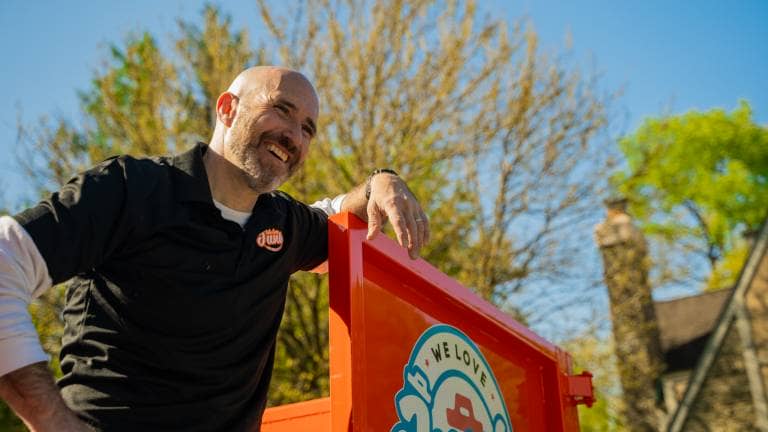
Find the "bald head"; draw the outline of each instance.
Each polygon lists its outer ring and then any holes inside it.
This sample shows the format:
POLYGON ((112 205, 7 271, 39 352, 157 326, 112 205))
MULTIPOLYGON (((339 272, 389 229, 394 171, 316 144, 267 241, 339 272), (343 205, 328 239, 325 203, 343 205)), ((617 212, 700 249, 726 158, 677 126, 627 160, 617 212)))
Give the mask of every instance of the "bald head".
POLYGON ((232 82, 227 91, 243 99, 245 103, 250 103, 254 99, 258 101, 274 92, 289 90, 298 94, 308 106, 315 106, 314 114, 315 118, 317 114, 318 99, 314 88, 308 79, 299 72, 288 68, 277 66, 255 66, 242 71, 232 82))

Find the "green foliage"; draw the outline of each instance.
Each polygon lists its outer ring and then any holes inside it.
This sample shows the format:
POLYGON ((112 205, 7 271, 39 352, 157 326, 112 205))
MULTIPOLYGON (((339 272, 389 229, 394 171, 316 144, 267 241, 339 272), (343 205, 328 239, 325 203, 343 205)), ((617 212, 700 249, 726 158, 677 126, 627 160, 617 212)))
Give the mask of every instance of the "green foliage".
POLYGON ((58 378, 62 376, 58 354, 61 348, 61 338, 63 334, 63 325, 61 318, 65 301, 66 284, 61 284, 51 288, 51 289, 31 304, 29 308, 34 324, 42 345, 45 351, 52 354, 49 363, 50 368, 53 373, 54 377, 58 378))
POLYGON ((611 337, 601 337, 594 332, 588 332, 571 339, 562 344, 563 348, 573 356, 575 374, 585 370, 594 374, 593 379, 596 402, 589 408, 583 405, 578 408, 579 414, 580 430, 587 432, 612 432, 625 430, 621 421, 622 402, 613 341, 611 337))
POLYGON ((307 273, 293 275, 290 283, 287 302, 277 347, 275 366, 270 394, 270 405, 278 405, 303 400, 327 396, 329 388, 329 353, 327 324, 328 320, 328 277, 307 273))
MULTIPOLYGON (((733 283, 745 256, 741 236, 744 231, 757 229, 768 214, 768 129, 754 123, 748 102, 742 102, 731 114, 720 109, 646 120, 636 132, 620 140, 620 147, 626 158, 627 168, 612 179, 615 186, 630 199, 632 213, 642 222, 644 231, 652 237, 670 247, 677 247, 684 252, 705 256, 710 265, 709 287, 719 288, 733 283), (720 264, 725 257, 728 264, 724 267, 720 264)), ((688 276, 682 268, 667 270, 668 277, 680 279, 688 276)))
POLYGON ((183 122, 185 114, 178 109, 174 99, 178 91, 175 70, 160 51, 154 38, 147 33, 128 39, 123 49, 115 45, 111 47, 111 61, 106 71, 96 76, 92 82, 92 90, 81 93, 82 105, 92 125, 87 132, 89 157, 94 162, 116 154, 130 153, 147 154, 156 154, 175 149, 179 142, 187 138, 184 130, 179 130, 179 124, 183 122))
POLYGON ((63 184, 74 174, 113 155, 130 154, 137 156, 158 155, 185 149, 195 142, 206 140, 212 129, 212 118, 216 97, 248 62, 259 57, 247 46, 247 32, 231 33, 229 18, 210 6, 203 11, 206 26, 202 29, 187 23, 179 23, 180 34, 176 42, 179 64, 172 62, 172 56, 162 52, 153 36, 148 33, 130 36, 121 44, 111 45, 105 68, 96 73, 89 88, 78 93, 85 116, 78 126, 62 118, 52 122, 44 116, 35 128, 19 127, 28 152, 21 161, 32 177, 38 179, 41 190, 49 190, 63 184), (214 57, 220 50, 226 57, 214 57), (212 86, 224 85, 216 91, 212 86))
POLYGON ((186 90, 185 97, 195 94, 199 95, 193 104, 183 107, 203 111, 196 113, 198 120, 208 118, 207 123, 199 125, 201 134, 209 134, 215 122, 214 109, 217 98, 229 85, 236 75, 246 67, 255 64, 263 64, 263 51, 253 52, 249 45, 249 36, 246 30, 233 31, 230 17, 222 14, 217 8, 209 5, 203 11, 203 27, 179 20, 181 35, 176 41, 176 48, 181 60, 179 71, 183 75, 182 84, 186 90))
POLYGON ((26 432, 27 430, 23 423, 4 402, 0 399, 0 430, 7 432, 26 432))

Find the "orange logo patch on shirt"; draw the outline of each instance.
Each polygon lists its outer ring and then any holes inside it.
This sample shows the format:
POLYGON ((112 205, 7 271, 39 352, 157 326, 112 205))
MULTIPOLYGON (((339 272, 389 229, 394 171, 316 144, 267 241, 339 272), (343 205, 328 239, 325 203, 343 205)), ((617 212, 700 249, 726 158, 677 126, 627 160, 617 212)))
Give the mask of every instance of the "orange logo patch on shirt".
POLYGON ((277 229, 271 228, 265 230, 258 234, 256 241, 257 245, 270 251, 275 252, 280 251, 282 248, 284 239, 283 238, 283 232, 277 229))

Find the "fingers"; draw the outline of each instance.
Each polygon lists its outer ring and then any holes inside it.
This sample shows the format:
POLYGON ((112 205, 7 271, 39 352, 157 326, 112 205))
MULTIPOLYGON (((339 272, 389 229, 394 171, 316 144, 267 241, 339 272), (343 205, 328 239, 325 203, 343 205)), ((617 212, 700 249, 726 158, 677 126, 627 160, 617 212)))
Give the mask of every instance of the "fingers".
POLYGON ((427 244, 430 236, 428 219, 420 207, 414 212, 413 220, 414 222, 413 237, 417 239, 409 249, 409 252, 412 259, 418 258, 421 248, 427 244))
POLYGON ((398 243, 403 247, 410 249, 411 238, 406 218, 397 208, 388 208, 388 214, 389 218, 392 223, 398 243))
POLYGON ((384 224, 382 217, 377 205, 372 201, 370 201, 367 206, 368 224, 367 240, 373 240, 382 229, 384 224))
POLYGON ((418 217, 415 217, 415 221, 417 225, 418 235, 419 240, 417 252, 428 243, 430 235, 429 224, 428 220, 426 216, 423 211, 419 211, 418 217))
POLYGON ((367 208, 369 225, 367 239, 373 239, 388 218, 391 221, 398 243, 403 247, 408 249, 409 256, 413 259, 418 258, 421 248, 428 242, 430 235, 429 224, 425 214, 415 197, 404 182, 398 176, 378 175, 373 180, 370 197, 367 208))
POLYGON ((414 259, 418 258, 418 252, 421 247, 421 239, 417 222, 415 217, 412 212, 406 212, 404 218, 406 222, 408 241, 407 245, 403 245, 408 249, 410 258, 414 259))

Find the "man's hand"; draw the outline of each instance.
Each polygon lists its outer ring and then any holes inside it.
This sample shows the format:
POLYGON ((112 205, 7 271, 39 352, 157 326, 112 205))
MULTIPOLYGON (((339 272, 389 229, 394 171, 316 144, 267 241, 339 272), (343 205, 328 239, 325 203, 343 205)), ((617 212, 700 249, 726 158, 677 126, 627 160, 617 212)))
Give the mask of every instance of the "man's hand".
POLYGON ((50 431, 73 432, 86 432, 91 431, 65 404, 46 364, 42 363, 36 363, 21 368, 0 377, 0 395, 24 422, 32 432, 46 432, 50 431))
POLYGON ((342 210, 351 212, 368 221, 368 240, 373 239, 383 227, 387 220, 391 221, 399 244, 408 249, 410 258, 416 259, 421 249, 429 240, 430 234, 428 221, 422 208, 406 184, 399 176, 388 173, 380 173, 373 176, 370 180, 370 198, 366 201, 364 185, 357 187, 347 195, 342 205, 342 210))

